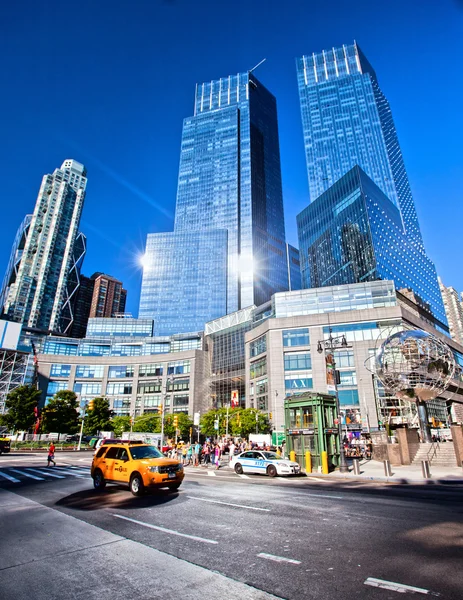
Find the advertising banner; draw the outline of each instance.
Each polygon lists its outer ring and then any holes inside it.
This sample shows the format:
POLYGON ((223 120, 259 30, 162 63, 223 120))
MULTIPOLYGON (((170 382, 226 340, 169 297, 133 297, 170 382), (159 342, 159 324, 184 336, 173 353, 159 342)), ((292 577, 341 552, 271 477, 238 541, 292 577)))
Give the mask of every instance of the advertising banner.
POLYGON ((237 390, 232 390, 231 395, 231 407, 238 407, 239 405, 239 391, 237 390))

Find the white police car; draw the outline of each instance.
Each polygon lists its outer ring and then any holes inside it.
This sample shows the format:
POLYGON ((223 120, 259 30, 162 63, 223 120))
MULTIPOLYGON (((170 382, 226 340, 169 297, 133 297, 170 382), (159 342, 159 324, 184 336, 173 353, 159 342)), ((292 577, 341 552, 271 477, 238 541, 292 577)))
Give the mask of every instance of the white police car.
POLYGON ((274 452, 253 450, 244 452, 234 456, 230 462, 230 466, 237 474, 248 473, 256 473, 265 474, 271 477, 278 475, 297 475, 301 473, 301 466, 297 463, 280 457, 274 452))

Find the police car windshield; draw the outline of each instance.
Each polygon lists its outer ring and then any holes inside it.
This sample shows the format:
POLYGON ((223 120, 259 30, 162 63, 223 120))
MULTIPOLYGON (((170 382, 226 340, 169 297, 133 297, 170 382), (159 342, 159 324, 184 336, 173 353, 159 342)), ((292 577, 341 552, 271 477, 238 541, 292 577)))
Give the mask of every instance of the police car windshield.
POLYGON ((131 447, 130 450, 133 460, 156 458, 164 458, 163 454, 154 446, 141 446, 139 447, 131 447))
POLYGON ((281 458, 276 453, 272 452, 262 452, 263 456, 267 459, 272 460, 277 460, 281 458))

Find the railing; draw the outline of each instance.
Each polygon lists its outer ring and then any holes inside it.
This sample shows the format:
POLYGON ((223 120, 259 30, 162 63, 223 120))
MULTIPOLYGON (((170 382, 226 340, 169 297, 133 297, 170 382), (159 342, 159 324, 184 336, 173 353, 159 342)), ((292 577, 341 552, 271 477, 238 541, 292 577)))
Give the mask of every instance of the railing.
POLYGON ((427 455, 427 459, 431 465, 433 460, 437 457, 440 446, 439 441, 434 441, 432 442, 431 443, 431 448, 428 450, 427 455))

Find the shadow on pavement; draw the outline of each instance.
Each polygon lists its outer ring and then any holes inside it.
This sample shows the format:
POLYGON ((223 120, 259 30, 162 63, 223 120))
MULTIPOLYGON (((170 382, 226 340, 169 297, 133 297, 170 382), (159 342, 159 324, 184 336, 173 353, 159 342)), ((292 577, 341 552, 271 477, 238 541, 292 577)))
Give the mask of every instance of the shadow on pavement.
POLYGON ((143 495, 138 497, 133 496, 125 487, 112 486, 100 491, 96 491, 92 489, 83 490, 64 497, 55 503, 56 506, 69 508, 77 510, 88 511, 99 510, 104 508, 133 509, 140 509, 154 507, 169 503, 173 500, 177 500, 180 496, 179 492, 173 492, 165 489, 149 491, 143 495))

